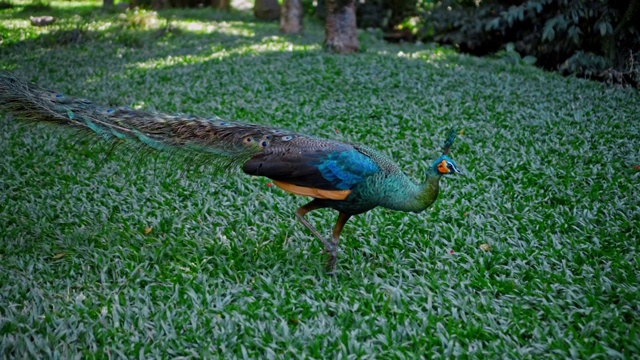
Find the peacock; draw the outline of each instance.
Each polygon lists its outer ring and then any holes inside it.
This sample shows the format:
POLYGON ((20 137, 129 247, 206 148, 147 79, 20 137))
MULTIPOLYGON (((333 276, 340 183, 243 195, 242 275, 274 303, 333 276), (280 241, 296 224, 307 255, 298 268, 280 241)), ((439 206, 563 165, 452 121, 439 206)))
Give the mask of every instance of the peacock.
POLYGON ((0 109, 16 119, 59 124, 92 132, 107 140, 117 143, 131 143, 158 150, 204 154, 212 164, 222 166, 240 166, 245 174, 269 178, 277 186, 287 192, 313 199, 295 211, 296 218, 321 241, 326 255, 326 271, 331 274, 335 273, 339 238, 344 226, 352 216, 364 213, 379 206, 398 211, 419 213, 432 205, 438 196, 440 179, 445 175, 462 173, 447 154, 456 137, 456 129, 451 129, 444 144, 443 152, 426 171, 426 180, 420 183, 413 182, 391 159, 370 147, 339 141, 318 138, 294 132, 254 124, 228 121, 217 117, 174 115, 136 110, 128 107, 102 107, 84 99, 69 97, 21 80, 11 74, 1 73, 0 78, 0 109), (329 207, 339 213, 329 241, 304 217, 308 212, 329 207))

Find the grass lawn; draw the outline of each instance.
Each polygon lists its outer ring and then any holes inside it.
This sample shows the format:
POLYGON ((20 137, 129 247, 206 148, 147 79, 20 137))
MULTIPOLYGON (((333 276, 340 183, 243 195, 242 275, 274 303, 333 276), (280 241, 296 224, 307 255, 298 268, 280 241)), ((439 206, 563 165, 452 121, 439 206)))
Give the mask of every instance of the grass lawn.
MULTIPOLYGON (((390 154, 414 179, 420 179, 440 148, 450 126, 464 130, 450 153, 467 176, 445 178, 439 200, 430 210, 416 215, 377 209, 350 221, 343 232, 337 278, 323 274, 321 244, 294 218, 294 210, 307 201, 268 185, 268 179, 226 173, 186 157, 120 149, 66 129, 19 123, 0 117, 0 358, 137 357, 351 358, 456 357, 526 358, 543 355, 558 358, 630 358, 640 353, 640 93, 574 78, 565 78, 525 65, 459 55, 432 45, 388 45, 373 32, 361 32, 362 53, 352 56, 330 55, 322 52, 323 26, 307 20, 304 36, 281 36, 276 23, 257 22, 247 13, 217 13, 208 9, 118 14, 101 12, 99 2, 52 2, 51 9, 24 8, 24 4, 0 11, 0 67, 49 88, 105 104, 117 104, 161 111, 213 115, 365 144, 390 154), (59 18, 52 27, 30 27, 29 16, 49 14, 59 18)), ((334 211, 311 213, 311 221, 327 235, 335 219, 334 211)))

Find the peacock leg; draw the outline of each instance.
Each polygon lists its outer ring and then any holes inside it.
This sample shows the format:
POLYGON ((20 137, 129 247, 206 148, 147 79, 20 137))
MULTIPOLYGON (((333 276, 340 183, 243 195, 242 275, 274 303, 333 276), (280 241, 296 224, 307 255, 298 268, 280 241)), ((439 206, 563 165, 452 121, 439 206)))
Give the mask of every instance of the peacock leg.
POLYGON ((335 247, 323 237, 304 217, 308 212, 327 207, 322 205, 320 205, 315 199, 307 204, 301 207, 296 210, 296 216, 301 223, 307 228, 322 242, 325 247, 325 252, 330 252, 335 247))
POLYGON ((328 252, 327 265, 327 271, 330 273, 334 273, 336 268, 337 260, 337 252, 339 237, 344 226, 349 219, 352 215, 347 214, 340 212, 337 220, 332 232, 331 247, 328 251, 325 248, 325 252, 328 252))

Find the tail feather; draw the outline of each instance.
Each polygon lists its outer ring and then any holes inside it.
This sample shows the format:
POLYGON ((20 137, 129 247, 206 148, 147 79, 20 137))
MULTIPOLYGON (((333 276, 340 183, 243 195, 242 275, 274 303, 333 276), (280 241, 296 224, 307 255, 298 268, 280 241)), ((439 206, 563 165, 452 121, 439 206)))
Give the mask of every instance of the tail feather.
POLYGON ((13 76, 5 73, 0 73, 0 109, 21 120, 58 124, 88 130, 109 141, 135 143, 161 151, 188 151, 201 153, 220 158, 229 163, 241 162, 262 151, 272 140, 275 133, 280 137, 295 134, 258 125, 224 121, 217 117, 206 118, 187 115, 172 115, 136 110, 126 107, 107 108, 98 106, 87 100, 66 96, 20 80, 13 76))

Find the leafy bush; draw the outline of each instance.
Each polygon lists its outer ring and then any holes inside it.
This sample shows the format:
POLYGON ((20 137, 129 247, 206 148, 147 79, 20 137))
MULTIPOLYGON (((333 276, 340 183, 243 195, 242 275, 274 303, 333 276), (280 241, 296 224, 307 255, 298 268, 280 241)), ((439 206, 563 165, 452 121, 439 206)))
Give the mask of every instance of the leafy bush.
POLYGON ((160 20, 157 13, 158 12, 137 8, 126 12, 119 15, 120 22, 125 28, 145 30, 154 27, 160 20))
POLYGON ((586 77, 637 85, 640 81, 640 71, 636 65, 640 57, 640 35, 636 26, 640 21, 640 0, 600 0, 596 1, 582 0, 573 1, 531 0, 526 1, 508 0, 471 1, 467 0, 445 0, 427 5, 421 14, 423 25, 419 34, 421 38, 454 45, 461 51, 477 55, 487 55, 504 49, 510 43, 521 56, 534 56, 541 67, 586 77))
POLYGON ((24 12, 36 12, 49 11, 52 9, 50 4, 48 1, 42 0, 35 0, 31 2, 31 3, 24 6, 23 9, 24 12))
POLYGON ((197 0, 132 0, 133 7, 148 8, 154 9, 156 10, 168 8, 200 8, 205 7, 211 5, 211 1, 197 0))
POLYGON ((364 0, 356 2, 358 26, 362 28, 380 28, 384 30, 391 30, 404 21, 408 17, 416 14, 416 10, 417 0, 364 0))
POLYGON ((13 8, 13 4, 10 2, 6 0, 1 0, 0 3, 0 10, 4 9, 8 9, 13 8))

